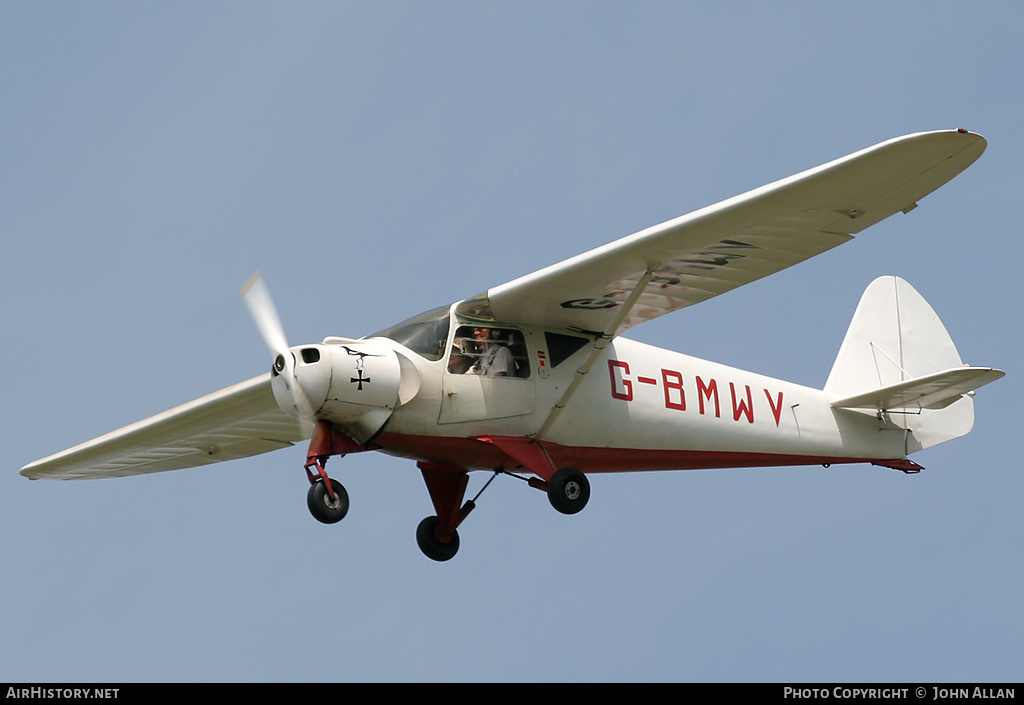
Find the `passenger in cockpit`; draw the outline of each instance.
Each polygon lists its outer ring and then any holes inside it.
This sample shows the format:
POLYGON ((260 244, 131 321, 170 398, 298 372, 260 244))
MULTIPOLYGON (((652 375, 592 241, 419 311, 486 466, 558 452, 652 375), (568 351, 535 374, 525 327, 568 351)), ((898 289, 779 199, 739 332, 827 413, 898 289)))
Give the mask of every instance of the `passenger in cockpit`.
POLYGON ((466 342, 457 338, 454 342, 451 349, 448 366, 448 371, 455 374, 465 374, 469 371, 473 364, 473 358, 466 349, 466 342))

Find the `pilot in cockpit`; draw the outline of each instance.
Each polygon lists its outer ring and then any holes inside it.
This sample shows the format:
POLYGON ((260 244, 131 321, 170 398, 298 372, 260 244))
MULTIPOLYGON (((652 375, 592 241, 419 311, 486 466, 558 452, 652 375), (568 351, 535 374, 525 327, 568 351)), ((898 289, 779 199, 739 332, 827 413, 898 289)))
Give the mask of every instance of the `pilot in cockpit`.
POLYGON ((499 339, 497 332, 490 328, 476 327, 473 331, 473 338, 480 350, 480 355, 469 372, 473 374, 484 376, 514 376, 515 366, 512 354, 505 342, 499 339))
POLYGON ((515 376, 515 363, 510 349, 501 338, 501 332, 485 327, 464 328, 466 332, 472 331, 470 337, 458 336, 451 352, 448 368, 450 372, 458 374, 473 374, 483 376, 515 376))

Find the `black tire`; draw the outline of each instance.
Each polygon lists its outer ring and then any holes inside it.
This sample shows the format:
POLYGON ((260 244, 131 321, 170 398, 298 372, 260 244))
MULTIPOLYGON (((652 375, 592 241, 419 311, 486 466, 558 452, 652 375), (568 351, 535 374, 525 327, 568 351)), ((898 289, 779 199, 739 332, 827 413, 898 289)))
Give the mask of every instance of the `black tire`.
POLYGON ((422 520, 416 529, 416 540, 421 551, 430 559, 441 562, 449 560, 455 556, 459 548, 460 542, 457 530, 452 530, 449 542, 442 542, 437 536, 436 531, 439 525, 439 519, 435 516, 429 516, 422 520))
POLYGON ((310 487, 307 496, 307 505, 314 518, 323 523, 328 524, 336 523, 345 517, 349 508, 349 497, 343 485, 334 479, 329 479, 334 495, 333 501, 328 493, 323 481, 319 480, 310 487))
POLYGON ((567 467, 556 471, 548 483, 548 497, 551 504, 558 512, 565 514, 575 514, 582 510, 589 501, 590 493, 590 487, 589 482, 584 473, 577 469, 567 467))

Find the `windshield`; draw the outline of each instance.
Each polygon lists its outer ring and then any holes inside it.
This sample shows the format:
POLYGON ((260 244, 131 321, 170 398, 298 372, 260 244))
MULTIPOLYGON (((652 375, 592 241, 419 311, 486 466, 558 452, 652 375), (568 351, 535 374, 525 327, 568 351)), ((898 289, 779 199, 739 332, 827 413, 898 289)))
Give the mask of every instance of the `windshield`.
POLYGON ((431 361, 439 360, 444 353, 449 331, 449 307, 445 306, 419 315, 368 337, 385 337, 401 344, 412 351, 431 361))

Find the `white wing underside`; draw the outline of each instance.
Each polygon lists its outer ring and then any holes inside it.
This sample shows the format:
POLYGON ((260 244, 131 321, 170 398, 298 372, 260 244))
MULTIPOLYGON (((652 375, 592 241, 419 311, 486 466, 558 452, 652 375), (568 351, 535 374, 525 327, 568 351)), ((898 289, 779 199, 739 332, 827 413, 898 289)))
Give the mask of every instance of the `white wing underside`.
MULTIPOLYGON (((459 312, 467 316, 556 329, 605 331, 637 285, 651 271, 653 275, 616 333, 651 319, 710 298, 783 269, 839 245, 867 227, 899 211, 905 211, 971 164, 986 149, 983 137, 962 131, 941 131, 901 137, 656 226, 513 281, 460 304, 459 312)), ((30 478, 76 479, 123 476, 186 468, 259 454, 309 438, 309 432, 277 407, 266 374, 25 466, 20 472, 30 478)))
POLYGON ((286 447, 310 437, 299 421, 287 415, 278 407, 270 387, 269 373, 225 389, 23 467, 21 474, 33 479, 74 479, 116 477, 187 468, 250 456, 286 447))
POLYGON ((654 274, 616 334, 648 320, 703 301, 786 268, 843 243, 862 230, 897 212, 913 209, 919 200, 957 175, 979 157, 987 144, 981 136, 959 130, 914 134, 889 141, 656 226, 497 287, 460 305, 460 314, 511 323, 590 331, 605 331, 621 305, 650 268, 654 274))

